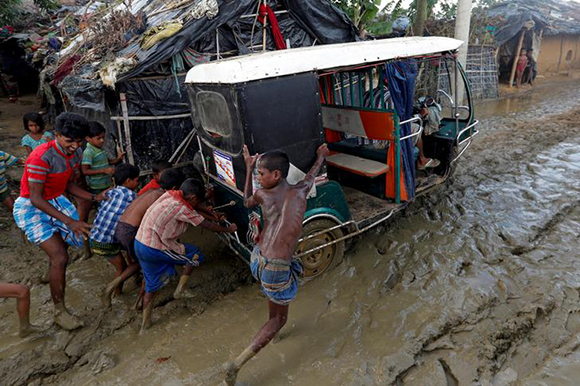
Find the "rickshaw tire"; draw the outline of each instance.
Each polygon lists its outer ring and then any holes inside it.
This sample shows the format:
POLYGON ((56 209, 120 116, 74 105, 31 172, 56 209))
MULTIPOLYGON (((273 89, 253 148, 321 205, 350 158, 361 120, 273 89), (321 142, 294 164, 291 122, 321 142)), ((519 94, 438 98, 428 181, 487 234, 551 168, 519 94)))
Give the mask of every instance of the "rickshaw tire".
MULTIPOLYGON (((343 260, 345 249, 345 240, 339 242, 322 249, 318 252, 312 254, 301 258, 304 266, 304 279, 309 280, 320 276, 336 267, 343 260)), ((307 240, 297 246, 296 253, 300 253, 306 250, 328 242, 336 240, 344 236, 343 231, 339 228, 309 240, 307 240)), ((301 236, 302 238, 307 236, 338 225, 336 222, 329 219, 319 218, 306 223, 303 228, 301 236)))

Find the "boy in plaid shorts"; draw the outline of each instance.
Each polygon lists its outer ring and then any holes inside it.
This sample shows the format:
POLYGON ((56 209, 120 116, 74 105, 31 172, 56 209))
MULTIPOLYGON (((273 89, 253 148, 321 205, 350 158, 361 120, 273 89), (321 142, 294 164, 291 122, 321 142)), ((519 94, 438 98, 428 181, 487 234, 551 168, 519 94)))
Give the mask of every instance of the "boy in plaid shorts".
POLYGON ((110 306, 112 294, 116 289, 120 291, 122 283, 137 272, 139 269, 138 261, 133 261, 129 255, 129 267, 121 253, 121 246, 114 236, 116 227, 121 216, 129 205, 136 197, 135 190, 139 183, 139 168, 130 164, 120 164, 115 168, 114 175, 116 187, 110 190, 106 193, 108 200, 100 205, 90 235, 90 246, 94 254, 105 257, 116 269, 115 276, 115 280, 107 286, 101 300, 106 307, 110 306))
POLYGON ((0 202, 4 205, 12 212, 14 201, 10 193, 10 189, 6 180, 5 173, 6 168, 14 165, 17 163, 23 163, 23 161, 12 155, 4 152, 0 150, 0 202))
POLYGON ((31 242, 39 246, 48 255, 50 263, 50 288, 55 310, 55 322, 64 329, 72 330, 82 326, 81 322, 66 309, 64 299, 66 280, 66 269, 69 258, 66 245, 82 247, 82 237, 88 235, 90 228, 89 224, 80 221, 75 207, 65 195, 65 191, 84 200, 99 201, 106 199, 104 194, 95 195, 85 191, 74 182, 74 173, 79 167, 82 155, 81 144, 87 133, 88 127, 86 119, 78 114, 62 113, 57 117, 55 126, 56 136, 55 140, 41 145, 34 149, 28 157, 22 179, 20 196, 14 203, 13 214, 17 225, 26 235, 31 242))

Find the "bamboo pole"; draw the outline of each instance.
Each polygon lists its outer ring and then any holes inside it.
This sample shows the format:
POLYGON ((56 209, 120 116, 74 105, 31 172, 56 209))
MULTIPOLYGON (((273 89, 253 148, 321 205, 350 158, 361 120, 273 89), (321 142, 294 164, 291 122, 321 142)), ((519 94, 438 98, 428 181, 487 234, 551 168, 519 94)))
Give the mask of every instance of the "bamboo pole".
POLYGON ((125 134, 126 150, 127 156, 129 163, 134 165, 134 159, 131 141, 131 135, 130 131, 128 111, 126 95, 125 93, 120 93, 120 98, 124 127, 125 134))
POLYGON ((520 38, 518 44, 517 49, 514 55, 514 60, 510 77, 509 87, 513 89, 513 83, 515 78, 518 60, 519 55, 522 48, 523 42, 525 36, 526 30, 526 28, 523 28, 521 32, 520 38))
MULTIPOLYGON (((264 15, 263 31, 263 35, 262 50, 265 51, 266 51, 266 30, 267 24, 268 18, 267 20, 267 15, 264 15)), ((267 6, 267 0, 264 0, 263 2, 264 6, 267 6)))

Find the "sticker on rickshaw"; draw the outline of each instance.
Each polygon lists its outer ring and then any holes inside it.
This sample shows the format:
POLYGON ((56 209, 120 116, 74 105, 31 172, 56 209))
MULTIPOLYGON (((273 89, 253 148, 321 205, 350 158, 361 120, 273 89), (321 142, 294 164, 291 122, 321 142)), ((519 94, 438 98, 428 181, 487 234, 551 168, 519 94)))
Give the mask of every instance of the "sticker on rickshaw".
POLYGON ((217 150, 214 150, 213 153, 217 174, 218 177, 223 180, 230 185, 234 187, 236 186, 236 181, 234 172, 233 161, 232 157, 217 150))

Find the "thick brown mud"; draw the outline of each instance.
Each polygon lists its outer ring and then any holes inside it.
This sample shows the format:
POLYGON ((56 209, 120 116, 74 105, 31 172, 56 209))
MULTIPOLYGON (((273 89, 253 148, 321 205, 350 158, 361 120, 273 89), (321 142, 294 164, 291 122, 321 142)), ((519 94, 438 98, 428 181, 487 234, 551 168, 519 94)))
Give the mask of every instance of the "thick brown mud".
MULTIPOLYGON (((480 105, 481 133, 459 164, 452 182, 414 203, 397 221, 361 237, 335 270, 302 286, 279 342, 269 345, 240 371, 238 385, 575 385, 580 377, 580 275, 578 259, 580 221, 580 110, 579 82, 540 85, 527 95, 480 105)), ((187 235, 205 247, 212 259, 192 276, 191 288, 199 297, 187 300, 172 300, 169 286, 154 312, 153 326, 144 337, 138 335, 139 317, 131 308, 137 289, 129 285, 122 296, 114 300, 112 311, 104 311, 97 297, 114 271, 100 259, 74 260, 69 267, 67 295, 70 308, 85 321, 86 328, 68 333, 51 326, 43 336, 19 340, 13 301, 0 301, 0 384, 119 385, 218 385, 222 363, 242 351, 267 317, 266 303, 255 285, 248 285, 247 268, 226 252, 213 246, 211 233, 187 235)), ((38 283, 47 265, 44 257, 34 248, 21 243, 18 232, 6 220, 2 220, 0 279, 32 284, 32 319, 48 327, 52 318, 48 286, 38 283)))

